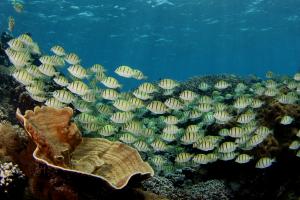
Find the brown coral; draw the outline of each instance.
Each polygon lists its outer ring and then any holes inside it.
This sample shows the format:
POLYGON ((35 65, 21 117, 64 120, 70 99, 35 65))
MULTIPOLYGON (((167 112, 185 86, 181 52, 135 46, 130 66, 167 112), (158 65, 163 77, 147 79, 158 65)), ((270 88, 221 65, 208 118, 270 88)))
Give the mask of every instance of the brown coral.
POLYGON ((70 123, 70 119, 72 118, 73 114, 73 110, 70 108, 59 109, 55 109, 48 107, 35 107, 34 111, 28 110, 23 117, 18 109, 17 114, 18 119, 23 122, 25 128, 29 135, 37 146, 37 148, 34 153, 34 157, 38 159, 44 160, 55 165, 62 166, 66 166, 70 164, 69 155, 81 141, 81 135, 77 127, 74 123, 70 123))
POLYGON ((16 126, 12 126, 11 122, 3 121, 0 125, 0 160, 5 161, 12 161, 12 160, 11 156, 14 154, 18 154, 24 147, 26 145, 27 139, 23 129, 21 129, 16 126))
POLYGON ((80 133, 75 124, 70 122, 73 112, 71 108, 58 109, 47 107, 37 107, 32 111, 26 111, 24 117, 17 111, 17 116, 23 124, 28 133, 37 146, 33 154, 36 160, 45 164, 49 167, 64 171, 65 173, 76 174, 83 174, 95 177, 104 181, 114 188, 119 189, 125 187, 132 176, 139 174, 143 176, 150 176, 154 173, 149 164, 143 161, 136 150, 126 145, 116 142, 111 142, 107 140, 98 138, 86 138, 82 139, 80 133))

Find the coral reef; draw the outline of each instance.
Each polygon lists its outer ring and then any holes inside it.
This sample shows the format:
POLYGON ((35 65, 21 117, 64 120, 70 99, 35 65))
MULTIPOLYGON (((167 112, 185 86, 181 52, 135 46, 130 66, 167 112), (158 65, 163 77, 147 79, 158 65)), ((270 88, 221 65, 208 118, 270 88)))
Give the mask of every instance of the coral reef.
POLYGON ((159 176, 155 176, 147 180, 143 181, 143 187, 152 192, 159 195, 164 196, 172 200, 199 200, 197 199, 204 200, 228 200, 233 198, 233 194, 231 188, 225 184, 225 181, 221 180, 214 179, 196 183, 196 184, 189 183, 186 181, 180 185, 175 186, 173 182, 169 179, 164 177, 159 176))
POLYGON ((23 129, 16 125, 13 126, 10 122, 6 121, 2 121, 0 125, 0 160, 8 162, 13 160, 12 156, 16 155, 22 151, 27 144, 27 136, 24 131, 23 129))
MULTIPOLYGON (((140 179, 153 175, 153 171, 149 165, 142 161, 136 150, 123 144, 110 142, 104 139, 96 138, 82 138, 75 124, 69 122, 73 114, 72 109, 69 108, 59 109, 44 107, 40 108, 38 107, 31 111, 27 111, 24 116, 17 112, 18 118, 24 125, 30 137, 28 144, 21 152, 13 156, 14 161, 18 163, 29 179, 30 187, 31 192, 36 196, 43 199, 78 199, 83 188, 82 183, 86 181, 86 185, 99 185, 102 191, 106 192, 100 195, 118 195, 123 192, 112 193, 113 189, 120 189, 128 185, 128 181, 132 178, 132 184, 140 179), (31 175, 34 170, 34 176, 31 175), (137 176, 141 173, 141 177, 137 176), (80 186, 80 190, 76 189, 80 186)), ((90 191, 91 194, 96 191, 90 191)), ((14 145, 19 146, 19 144, 14 145)))
POLYGON ((9 199, 13 200, 14 199, 21 199, 24 191, 25 181, 25 177, 21 170, 17 166, 10 162, 8 163, 1 163, 0 161, 0 198, 3 199, 9 199))

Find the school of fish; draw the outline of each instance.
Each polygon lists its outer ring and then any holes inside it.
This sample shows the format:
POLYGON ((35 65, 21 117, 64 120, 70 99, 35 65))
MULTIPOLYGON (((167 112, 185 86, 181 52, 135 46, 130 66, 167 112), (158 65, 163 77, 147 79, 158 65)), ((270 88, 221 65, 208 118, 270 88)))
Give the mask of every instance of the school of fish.
MULTIPOLYGON (((299 104, 300 86, 300 73, 296 73, 293 77, 287 77, 281 83, 274 80, 271 71, 266 74, 266 80, 260 80, 250 85, 243 83, 232 83, 225 80, 217 80, 214 84, 202 81, 196 90, 180 89, 181 82, 167 78, 154 82, 146 82, 147 76, 141 71, 130 66, 122 65, 114 70, 115 76, 109 76, 106 69, 100 64, 95 64, 89 67, 83 66, 80 57, 75 53, 66 51, 62 46, 56 45, 51 48, 49 54, 42 54, 37 43, 27 34, 23 34, 7 42, 9 47, 5 51, 11 63, 11 75, 24 86, 31 98, 48 106, 59 108, 67 106, 73 107, 77 112, 75 120, 85 136, 94 136, 106 138, 110 140, 118 140, 135 148, 158 170, 169 171, 189 166, 196 167, 218 161, 231 161, 241 164, 252 162, 256 168, 269 168, 277 159, 270 157, 256 157, 251 154, 251 150, 257 147, 273 132, 272 127, 261 126, 256 119, 258 110, 263 107, 265 103, 260 97, 267 96, 282 104, 299 104), (142 82, 137 88, 129 92, 122 92, 122 84, 118 81, 117 76, 130 79, 135 79, 142 82), (213 124, 225 125, 230 123, 236 126, 221 129, 212 134, 207 132, 207 127, 213 124), (38 65, 33 64, 33 55, 39 57, 38 65), (230 88, 234 93, 227 93, 230 88)), ((295 139, 288 148, 296 154, 300 158, 300 128, 295 139)), ((295 122, 293 116, 283 115, 280 120, 281 126, 287 126, 295 122)))

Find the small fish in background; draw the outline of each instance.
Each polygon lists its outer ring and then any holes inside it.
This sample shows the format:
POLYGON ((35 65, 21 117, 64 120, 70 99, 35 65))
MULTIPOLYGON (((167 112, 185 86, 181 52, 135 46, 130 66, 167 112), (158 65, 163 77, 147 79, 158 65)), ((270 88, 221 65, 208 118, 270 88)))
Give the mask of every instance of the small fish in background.
POLYGON ((288 125, 292 123, 294 119, 291 117, 287 115, 285 116, 283 116, 280 122, 280 124, 284 125, 288 125))
POLYGON ((9 16, 8 21, 8 30, 12 33, 14 29, 15 25, 15 19, 11 16, 9 16))
POLYGON ((252 158, 253 160, 253 157, 247 154, 241 154, 237 156, 235 160, 235 162, 239 163, 240 164, 248 163, 252 158))
POLYGON ((295 81, 300 81, 300 73, 296 73, 293 78, 295 81))
POLYGON ((14 9, 17 13, 22 13, 24 9, 24 2, 19 0, 12 0, 12 5, 14 9))
POLYGON ((294 142, 293 140, 289 146, 289 149, 296 150, 298 150, 300 147, 300 142, 296 140, 294 140, 294 142))
POLYGON ((268 71, 265 76, 266 76, 266 78, 270 79, 274 77, 274 73, 272 71, 268 71))
POLYGON ((266 157, 261 157, 263 158, 260 158, 257 162, 255 167, 261 169, 267 168, 271 166, 274 161, 275 163, 275 159, 270 158, 266 157))

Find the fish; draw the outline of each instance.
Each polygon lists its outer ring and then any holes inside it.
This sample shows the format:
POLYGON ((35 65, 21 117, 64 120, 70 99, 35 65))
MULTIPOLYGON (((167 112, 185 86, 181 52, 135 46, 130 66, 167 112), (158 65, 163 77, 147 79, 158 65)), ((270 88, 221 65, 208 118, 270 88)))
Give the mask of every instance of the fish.
POLYGON ((38 95, 30 94, 30 97, 35 101, 42 103, 46 101, 47 99, 47 97, 45 95, 41 94, 38 95))
POLYGON ((222 111, 226 110, 228 106, 226 104, 222 103, 215 103, 213 106, 214 110, 217 111, 222 111))
POLYGON ((153 101, 149 103, 146 107, 151 113, 156 114, 163 114, 168 112, 168 108, 165 104, 160 101, 153 101))
POLYGON ((254 135, 250 138, 246 144, 247 147, 254 147, 263 142, 265 137, 264 137, 260 135, 255 135, 257 134, 254 135))
POLYGON ((47 99, 45 103, 45 105, 50 107, 57 108, 62 108, 67 106, 63 103, 54 98, 49 98, 51 99, 47 99))
POLYGON ((255 114, 253 113, 243 113, 245 114, 241 114, 237 119, 237 122, 242 124, 246 124, 250 122, 255 119, 255 114))
POLYGON ((59 56, 55 55, 53 55, 49 57, 52 59, 52 65, 54 65, 56 67, 61 67, 65 65, 65 62, 63 58, 59 56))
POLYGON ((31 47, 34 43, 34 42, 30 35, 28 34, 22 34, 16 38, 18 38, 18 39, 24 43, 27 47, 31 47))
POLYGON ((63 90, 57 90, 53 92, 53 97, 59 101, 63 103, 68 104, 72 103, 75 99, 75 96, 70 92, 66 90, 62 89, 63 90))
POLYGON ((162 168, 165 164, 166 162, 165 158, 164 158, 160 155, 157 155, 153 156, 150 160, 150 161, 154 166, 158 168, 162 168))
POLYGON ((296 81, 300 81, 300 72, 296 73, 295 73, 293 77, 294 80, 296 81))
POLYGON ((15 71, 14 71, 12 75, 18 82, 26 86, 31 84, 34 83, 34 78, 24 69, 20 69, 15 71))
POLYGON ((149 152, 150 150, 150 149, 147 143, 143 141, 138 141, 133 144, 134 148, 135 148, 140 152, 149 152))
POLYGON ((255 167, 261 169, 267 168, 271 166, 273 162, 274 163, 275 161, 276 160, 268 157, 263 157, 259 159, 256 164, 255 167))
POLYGON ((270 79, 274 77, 274 73, 272 71, 268 71, 265 76, 266 76, 266 78, 270 79))
POLYGON ((145 106, 143 101, 142 100, 135 97, 132 97, 128 99, 128 102, 132 105, 133 109, 137 109, 142 108, 145 106))
POLYGON ((11 16, 9 16, 8 19, 8 30, 12 33, 14 29, 15 25, 15 19, 11 16))
POLYGON ((91 66, 89 70, 95 73, 99 73, 98 72, 102 73, 106 71, 104 67, 105 66, 103 66, 99 64, 95 64, 91 66))
POLYGON ((232 117, 228 112, 224 111, 218 111, 214 113, 213 116, 219 123, 224 124, 222 123, 227 123, 228 121, 232 119, 232 117))
POLYGON ((229 135, 229 129, 224 128, 222 129, 218 132, 219 135, 225 137, 229 135))
POLYGON ((176 134, 181 130, 175 125, 167 125, 167 126, 163 128, 162 132, 165 133, 176 134))
POLYGON ((227 88, 231 86, 230 84, 223 80, 221 80, 217 82, 214 86, 216 89, 221 90, 227 89, 227 88))
POLYGON ((101 79, 101 83, 105 86, 112 89, 121 88, 122 86, 114 77, 105 77, 105 79, 104 77, 102 81, 101 79))
POLYGON ((277 88, 269 88, 264 91, 264 95, 269 97, 273 97, 277 95, 279 93, 277 88))
POLYGON ((127 144, 131 144, 137 141, 137 138, 131 134, 127 133, 123 133, 120 137, 119 139, 121 139, 119 140, 127 144))
POLYGON ((142 135, 143 129, 143 124, 139 121, 130 121, 126 123, 125 123, 123 127, 124 130, 136 136, 138 136, 142 135))
POLYGON ((195 155, 192 159, 193 163, 198 164, 207 164, 209 160, 210 159, 206 156, 208 155, 202 154, 199 154, 195 155))
POLYGON ((134 116, 132 112, 123 112, 119 111, 114 113, 113 113, 111 117, 110 118, 111 121, 118 124, 123 124, 127 122, 128 122, 133 119, 134 116))
POLYGON ((12 64, 17 68, 21 68, 27 66, 31 64, 31 58, 29 53, 25 52, 16 51, 10 48, 8 48, 4 50, 9 59, 12 64))
POLYGON ((83 79, 88 77, 87 72, 85 68, 78 64, 74 64, 76 65, 71 65, 71 66, 67 68, 68 72, 73 76, 79 79, 83 79))
POLYGON ((80 112, 86 113, 90 113, 92 111, 89 104, 87 102, 80 100, 82 101, 78 100, 76 100, 72 102, 72 104, 76 110, 78 110, 80 112))
POLYGON ((211 104, 207 103, 200 103, 197 107, 198 110, 202 112, 208 112, 212 110, 212 108, 211 104))
POLYGON ((89 88, 84 82, 80 81, 74 81, 68 85, 67 88, 69 90, 73 93, 78 95, 81 96, 82 96, 90 92, 90 89, 89 88))
POLYGON ((233 138, 239 138, 243 136, 245 134, 243 129, 239 127, 233 127, 229 129, 228 136, 229 136, 233 138))
POLYGON ((178 123, 179 121, 179 120, 176 116, 170 115, 164 118, 164 123, 166 123, 168 125, 174 125, 178 123))
POLYGON ((197 110, 193 110, 189 112, 189 119, 195 120, 196 119, 200 118, 202 116, 203 112, 197 110))
POLYGON ((23 52, 27 50, 27 49, 23 42, 22 42, 17 38, 13 39, 12 39, 9 41, 7 43, 11 49, 18 52, 19 51, 23 52))
POLYGON ((147 100, 152 99, 152 98, 151 94, 146 93, 141 91, 137 89, 133 91, 133 95, 137 98, 143 100, 147 100))
POLYGON ((90 92, 86 94, 81 96, 81 99, 87 102, 93 103, 96 102, 97 99, 95 94, 92 92, 90 92))
POLYGON ((280 124, 284 125, 288 125, 292 123, 294 120, 293 118, 287 115, 286 115, 282 117, 280 123, 280 124))
POLYGON ((158 86, 163 89, 168 90, 169 90, 173 89, 179 85, 175 80, 169 79, 163 79, 159 81, 158 86))
POLYGON ((183 145, 189 145, 195 143, 199 138, 200 137, 197 132, 190 132, 186 131, 183 136, 182 136, 180 140, 183 145))
POLYGON ((263 126, 259 126, 255 131, 255 134, 260 135, 258 136, 267 137, 271 132, 272 134, 272 130, 271 130, 267 127, 263 126))
POLYGON ((187 132, 191 132, 196 133, 199 131, 199 126, 194 124, 191 124, 187 126, 185 131, 187 132))
POLYGON ((80 63, 81 61, 78 55, 74 53, 71 53, 67 54, 64 58, 67 63, 71 65, 75 65, 80 63))
POLYGON ((221 153, 218 155, 220 160, 227 161, 232 160, 236 158, 237 154, 236 152, 230 152, 228 153, 221 153))
POLYGON ((112 89, 104 89, 101 93, 102 98, 108 100, 112 100, 112 101, 117 99, 119 96, 119 94, 116 90, 112 89))
POLYGON ((184 153, 179 153, 175 158, 175 162, 177 163, 181 163, 180 164, 189 162, 192 158, 193 156, 193 154, 182 152, 184 153))
POLYGON ((265 83, 265 87, 269 89, 276 89, 278 85, 274 80, 267 80, 265 83))
POLYGON ((247 97, 243 96, 242 96, 237 99, 235 101, 233 105, 234 108, 239 109, 244 109, 250 105, 252 101, 252 100, 247 97))
POLYGON ((201 104, 212 104, 213 102, 212 98, 208 96, 204 95, 202 96, 200 96, 198 100, 198 103, 201 104))
POLYGON ((61 75, 57 75, 59 76, 55 76, 53 79, 53 80, 56 84, 60 86, 65 87, 69 85, 69 83, 68 79, 61 75))
POLYGON ((107 124, 105 125, 98 130, 98 134, 100 134, 102 136, 107 137, 111 136, 115 134, 117 130, 116 127, 110 124, 107 124))
POLYGON ((185 90, 181 92, 179 96, 180 98, 181 99, 185 101, 191 101, 195 100, 198 96, 195 92, 189 90, 185 90))
POLYGON ((210 88, 209 84, 208 84, 205 82, 201 82, 198 87, 201 91, 205 92, 206 91, 210 88))
POLYGON ((101 103, 97 103, 96 106, 96 108, 100 115, 101 114, 105 116, 111 116, 113 114, 113 110, 111 106, 106 104, 101 103))
POLYGON ((218 151, 221 153, 227 153, 232 152, 236 150, 237 146, 234 142, 225 142, 219 145, 221 146, 218 147, 218 151))
POLYGON ((148 94, 153 94, 151 93, 157 92, 157 89, 154 84, 147 82, 146 82, 142 84, 138 87, 138 90, 148 94))
POLYGON ((168 146, 167 144, 166 144, 162 141, 158 139, 156 140, 152 143, 151 142, 151 146, 155 152, 163 152, 167 151, 169 147, 168 146))
POLYGON ((183 103, 179 100, 171 97, 171 98, 166 99, 164 103, 167 107, 173 110, 179 110, 183 108, 183 103))
POLYGON ((29 95, 35 95, 35 96, 39 95, 43 95, 46 93, 42 90, 44 89, 40 87, 35 85, 29 85, 25 87, 26 91, 29 93, 31 94, 29 95))
POLYGON ((264 104, 264 102, 258 99, 253 99, 253 100, 250 105, 251 108, 256 108, 254 109, 259 108, 264 104))
POLYGON ((56 55, 59 56, 65 56, 66 54, 64 48, 58 45, 53 46, 50 50, 56 55))
POLYGON ((41 54, 40 48, 39 47, 37 43, 35 42, 33 42, 28 50, 29 50, 31 54, 40 56, 41 54))
POLYGON ((176 140, 176 135, 171 133, 163 132, 160 136, 161 139, 166 142, 172 142, 176 140))
POLYGON ((45 64, 54 66, 56 64, 52 56, 44 55, 40 57, 39 60, 42 64, 45 64))
POLYGON ((59 74, 60 73, 56 71, 53 65, 47 64, 40 64, 42 65, 38 66, 39 71, 43 74, 49 77, 58 76, 59 74))
POLYGON ((12 4, 14 9, 17 13, 19 13, 23 12, 24 8, 24 5, 22 1, 12 0, 12 4))
POLYGON ((300 142, 298 140, 294 140, 294 142, 293 140, 289 146, 289 149, 296 150, 300 148, 300 142))
POLYGON ((133 74, 132 78, 139 80, 147 79, 147 76, 144 75, 143 72, 137 69, 135 69, 133 70, 133 74))
POLYGON ((133 77, 135 73, 134 69, 132 69, 132 68, 128 66, 122 65, 123 66, 119 66, 117 69, 116 68, 114 72, 118 75, 122 77, 128 78, 132 78, 133 77))
POLYGON ((197 141, 197 142, 193 144, 193 147, 203 151, 210 151, 214 149, 215 149, 216 145, 216 144, 211 141, 203 139, 200 139, 200 141, 197 141))
POLYGON ((27 66, 25 69, 33 78, 38 79, 42 79, 46 77, 45 75, 41 73, 36 65, 30 64, 32 65, 27 66))

